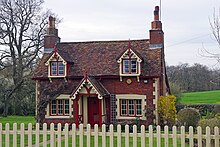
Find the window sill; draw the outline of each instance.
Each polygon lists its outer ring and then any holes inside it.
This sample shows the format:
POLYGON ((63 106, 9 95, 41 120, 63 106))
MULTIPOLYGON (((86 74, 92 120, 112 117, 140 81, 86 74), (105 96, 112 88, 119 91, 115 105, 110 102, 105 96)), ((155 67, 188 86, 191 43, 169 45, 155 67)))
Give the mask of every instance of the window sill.
POLYGON ((116 119, 122 119, 133 120, 139 118, 141 119, 139 120, 146 120, 146 117, 142 116, 130 116, 132 117, 126 116, 116 116, 116 119))
POLYGON ((67 115, 52 115, 48 116, 45 116, 45 118, 73 118, 71 116, 67 115))

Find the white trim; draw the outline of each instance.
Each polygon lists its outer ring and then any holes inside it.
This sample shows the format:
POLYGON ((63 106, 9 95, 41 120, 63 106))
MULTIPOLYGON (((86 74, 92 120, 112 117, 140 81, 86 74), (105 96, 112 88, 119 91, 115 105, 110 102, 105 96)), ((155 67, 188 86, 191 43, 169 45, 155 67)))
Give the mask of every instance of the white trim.
MULTIPOLYGON (((98 95, 98 99, 103 99, 103 97, 101 95, 92 84, 89 79, 87 79, 87 83, 86 84, 86 79, 84 79, 84 80, 75 92, 72 96, 72 99, 75 99, 77 94, 81 92, 82 89, 85 85, 88 89, 90 86, 92 87, 91 92, 93 89, 96 95, 97 94, 98 95)), ((94 94, 94 93, 90 93, 93 94, 94 94)))
POLYGON ((71 118, 74 116, 72 115, 73 109, 72 107, 73 103, 71 99, 70 100, 70 95, 66 94, 60 94, 56 99, 56 100, 60 99, 64 100, 69 99, 69 115, 50 115, 50 106, 49 108, 50 103, 49 102, 46 108, 46 113, 45 118, 71 118))
POLYGON ((155 122, 157 126, 159 122, 158 109, 158 103, 157 105, 158 101, 159 95, 158 89, 159 91, 159 78, 155 78, 154 80, 155 82, 153 84, 154 89, 153 94, 155 98, 154 97, 153 102, 155 106, 155 111, 154 109, 155 113, 154 112, 155 115, 155 122))
POLYGON ((122 76, 137 76, 137 80, 139 83, 139 77, 141 73, 141 65, 142 59, 138 57, 132 49, 128 49, 123 53, 123 54, 117 61, 119 64, 119 69, 120 81, 122 81, 122 76), (129 58, 136 59, 137 63, 137 73, 133 73, 129 74, 125 73, 124 75, 122 68, 123 70, 123 62, 122 64, 123 59, 131 59, 129 58), (129 50, 130 50, 132 56, 130 58, 128 55, 129 50))
POLYGON ((130 117, 130 116, 128 117, 124 116, 120 116, 120 99, 135 99, 133 100, 141 99, 142 101, 142 116, 140 116, 140 118, 142 120, 146 120, 146 115, 145 117, 144 111, 146 107, 146 103, 145 98, 146 100, 146 95, 130 94, 117 94, 116 97, 116 101, 117 99, 116 103, 117 111, 116 119, 137 119, 135 118, 139 117, 139 116, 130 117))
POLYGON ((47 67, 48 65, 48 77, 51 78, 57 78, 66 77, 67 73, 67 62, 61 57, 63 56, 58 55, 60 54, 56 52, 56 56, 60 57, 59 58, 59 60, 56 60, 55 57, 55 53, 52 54, 45 64, 47 67), (51 66, 50 62, 53 62, 51 61, 57 62, 55 61, 62 62, 64 65, 64 75, 51 75, 51 66))

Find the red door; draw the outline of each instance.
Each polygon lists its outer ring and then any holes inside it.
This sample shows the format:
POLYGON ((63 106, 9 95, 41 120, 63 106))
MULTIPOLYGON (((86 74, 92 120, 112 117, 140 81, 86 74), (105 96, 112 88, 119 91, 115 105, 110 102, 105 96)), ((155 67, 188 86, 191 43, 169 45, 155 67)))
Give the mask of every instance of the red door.
POLYGON ((99 124, 99 102, 97 97, 88 97, 88 123, 92 125, 90 126, 94 126, 94 124, 99 124))

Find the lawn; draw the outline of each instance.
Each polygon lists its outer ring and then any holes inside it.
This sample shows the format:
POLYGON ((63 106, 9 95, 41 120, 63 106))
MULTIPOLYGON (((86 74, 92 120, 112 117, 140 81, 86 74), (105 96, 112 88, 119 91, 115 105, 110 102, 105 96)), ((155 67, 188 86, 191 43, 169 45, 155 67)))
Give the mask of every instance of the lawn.
POLYGON ((13 123, 17 123, 17 128, 20 128, 20 124, 23 123, 25 124, 25 128, 27 128, 29 122, 30 123, 34 124, 36 123, 35 118, 34 116, 12 116, 4 117, 0 116, 0 123, 2 123, 3 129, 5 128, 5 124, 8 123, 10 124, 10 129, 11 131, 13 127, 13 123))
POLYGON ((220 90, 214 90, 216 91, 211 91, 197 92, 183 93, 183 94, 180 101, 181 104, 220 104, 220 90))

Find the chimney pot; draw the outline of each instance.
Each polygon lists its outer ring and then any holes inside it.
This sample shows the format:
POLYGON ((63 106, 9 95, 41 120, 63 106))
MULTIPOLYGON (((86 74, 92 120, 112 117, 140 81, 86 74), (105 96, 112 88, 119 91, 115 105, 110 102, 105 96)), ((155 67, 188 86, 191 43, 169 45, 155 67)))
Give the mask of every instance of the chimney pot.
POLYGON ((49 16, 49 28, 55 28, 55 18, 51 16, 49 16))
POLYGON ((156 6, 154 12, 154 20, 157 20, 155 21, 159 20, 159 6, 156 6))

